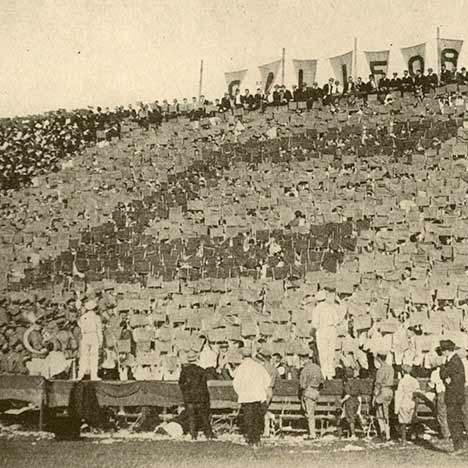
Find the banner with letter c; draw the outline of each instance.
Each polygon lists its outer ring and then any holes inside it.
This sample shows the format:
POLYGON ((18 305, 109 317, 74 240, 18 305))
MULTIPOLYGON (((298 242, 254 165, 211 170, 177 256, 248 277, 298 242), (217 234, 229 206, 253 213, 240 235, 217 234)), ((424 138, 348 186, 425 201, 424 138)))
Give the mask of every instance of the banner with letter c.
POLYGON ((261 82, 265 93, 269 92, 277 80, 279 72, 282 62, 282 60, 278 60, 273 62, 260 66, 259 67, 261 78, 261 82))
POLYGON ((371 73, 377 80, 385 75, 387 75, 389 62, 390 50, 386 50, 382 51, 364 51, 371 73))
POLYGON ((342 86, 347 82, 349 76, 352 76, 353 51, 348 52, 342 55, 329 58, 332 67, 336 78, 341 81, 342 86))
POLYGON ((463 44, 464 40, 449 39, 445 39, 439 38, 437 46, 438 48, 438 55, 440 59, 440 64, 446 66, 448 70, 453 70, 457 68, 458 60, 463 44))
POLYGON ((232 72, 225 72, 225 78, 229 95, 233 97, 235 90, 240 88, 248 70, 246 69, 232 72))
POLYGON ((419 44, 401 49, 404 61, 407 65, 409 73, 412 76, 416 75, 416 70, 421 70, 421 72, 424 72, 425 66, 425 55, 426 43, 419 44))

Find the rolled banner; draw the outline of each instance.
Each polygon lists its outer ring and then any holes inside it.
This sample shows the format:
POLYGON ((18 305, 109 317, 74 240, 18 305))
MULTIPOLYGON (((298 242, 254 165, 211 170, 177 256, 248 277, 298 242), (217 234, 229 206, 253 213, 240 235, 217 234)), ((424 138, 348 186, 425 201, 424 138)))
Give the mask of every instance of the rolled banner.
POLYGON ((353 51, 338 56, 332 57, 329 59, 336 79, 340 80, 342 85, 347 82, 349 76, 352 76, 353 51))
POLYGON ((305 82, 309 87, 315 82, 317 69, 317 59, 309 59, 305 60, 293 59, 293 64, 298 87, 302 87, 305 82))
POLYGON ((438 46, 438 55, 440 59, 440 64, 445 65, 447 69, 452 71, 457 68, 458 60, 463 44, 464 40, 450 39, 445 39, 439 38, 437 46, 438 46))
POLYGON ((404 61, 407 65, 408 71, 411 76, 415 76, 417 70, 421 70, 421 72, 424 72, 425 66, 425 55, 426 43, 419 44, 401 49, 404 61))
POLYGON ((371 74, 378 78, 388 74, 388 70, 390 50, 384 50, 382 51, 365 51, 364 53, 370 69, 371 74))
POLYGON ((247 73, 248 69, 244 69, 239 71, 229 72, 225 72, 225 78, 228 92, 230 96, 234 95, 236 89, 240 89, 241 85, 244 80, 247 73))
POLYGON ((261 78, 261 82, 265 93, 268 93, 277 81, 278 76, 282 61, 283 60, 278 60, 258 67, 259 69, 261 78))

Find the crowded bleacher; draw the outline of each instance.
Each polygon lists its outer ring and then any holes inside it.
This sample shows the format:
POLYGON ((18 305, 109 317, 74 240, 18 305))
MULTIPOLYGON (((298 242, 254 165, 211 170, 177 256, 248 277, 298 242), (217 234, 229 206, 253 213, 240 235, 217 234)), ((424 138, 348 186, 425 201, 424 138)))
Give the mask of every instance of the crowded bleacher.
POLYGON ((60 111, 41 116, 7 119, 0 124, 1 245, 0 302, 0 373, 39 375, 49 378, 72 379, 79 375, 80 311, 96 311, 104 325, 98 375, 105 380, 177 380, 191 350, 196 350, 211 379, 231 380, 246 345, 269 351, 282 379, 296 379, 312 349, 328 364, 326 379, 374 375, 376 355, 384 355, 397 370, 410 365, 418 377, 428 377, 440 361, 436 351, 441 339, 451 340, 464 350, 468 349, 468 252, 467 169, 468 137, 467 112, 468 76, 464 67, 458 71, 398 76, 349 80, 342 86, 332 77, 325 86, 303 83, 290 89, 276 84, 270 93, 237 90, 211 102, 204 98, 107 109, 60 111), (333 338, 322 343, 315 338, 321 324, 311 311, 323 299, 334 305, 333 338))

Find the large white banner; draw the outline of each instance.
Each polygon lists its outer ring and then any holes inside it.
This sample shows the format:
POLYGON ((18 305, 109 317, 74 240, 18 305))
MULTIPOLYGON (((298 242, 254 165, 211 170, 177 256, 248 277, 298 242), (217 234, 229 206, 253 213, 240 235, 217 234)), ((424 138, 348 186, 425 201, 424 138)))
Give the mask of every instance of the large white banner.
POLYGON ((295 73, 296 81, 300 88, 305 82, 309 87, 315 82, 317 69, 317 60, 315 59, 301 60, 297 59, 293 59, 293 64, 295 73))
POLYGON ((329 59, 336 79, 340 81, 342 85, 347 82, 349 76, 353 76, 352 75, 353 50, 349 52, 339 56, 332 57, 329 59))
POLYGON ((240 88, 244 80, 248 70, 244 69, 239 71, 227 72, 225 74, 225 78, 227 86, 228 91, 230 95, 234 95, 236 89, 240 88))
POLYGON ((375 76, 377 80, 383 76, 388 74, 389 59, 390 53, 389 49, 382 51, 365 51, 364 53, 369 66, 370 72, 375 76))
POLYGON ((278 77, 282 62, 282 60, 278 60, 258 67, 259 68, 261 79, 262 86, 265 93, 269 92, 275 83, 276 84, 278 81, 278 77))
POLYGON ((438 38, 438 55, 440 59, 440 64, 445 65, 448 70, 453 70, 457 68, 458 60, 463 44, 463 40, 450 39, 446 39, 438 38))
POLYGON ((419 44, 401 49, 404 61, 407 65, 407 68, 411 76, 415 75, 417 70, 424 72, 425 66, 425 57, 426 43, 419 44))

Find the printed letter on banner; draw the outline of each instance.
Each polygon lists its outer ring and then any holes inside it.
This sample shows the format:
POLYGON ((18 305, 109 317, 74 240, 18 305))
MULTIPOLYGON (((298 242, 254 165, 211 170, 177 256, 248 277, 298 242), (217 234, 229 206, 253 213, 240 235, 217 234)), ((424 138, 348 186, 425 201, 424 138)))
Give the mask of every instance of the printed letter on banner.
POLYGON ((332 57, 329 59, 336 79, 340 80, 342 84, 347 83, 348 77, 352 75, 352 71, 353 51, 347 53, 339 56, 332 57))
POLYGON ((416 45, 401 49, 404 61, 407 63, 409 74, 413 77, 418 69, 424 72, 425 64, 425 53, 426 43, 416 45))
POLYGON ((453 70, 457 68, 458 60, 463 44, 464 40, 446 39, 442 39, 442 38, 438 40, 438 52, 440 59, 440 64, 445 65, 448 70, 453 70))
POLYGON ((235 90, 240 88, 248 70, 244 69, 245 70, 241 70, 232 72, 225 72, 225 78, 229 95, 232 96, 235 94, 235 90))
POLYGON ((317 60, 313 59, 309 60, 303 60, 293 59, 293 64, 298 87, 300 87, 305 83, 309 86, 311 86, 315 80, 316 76, 317 64, 317 60))
POLYGON ((261 78, 261 82, 264 88, 264 92, 267 93, 269 92, 277 80, 277 79, 281 65, 281 60, 279 60, 274 62, 260 66, 259 67, 261 78))
POLYGON ((383 51, 364 51, 371 73, 377 80, 385 75, 387 75, 388 71, 389 58, 390 50, 383 51))

